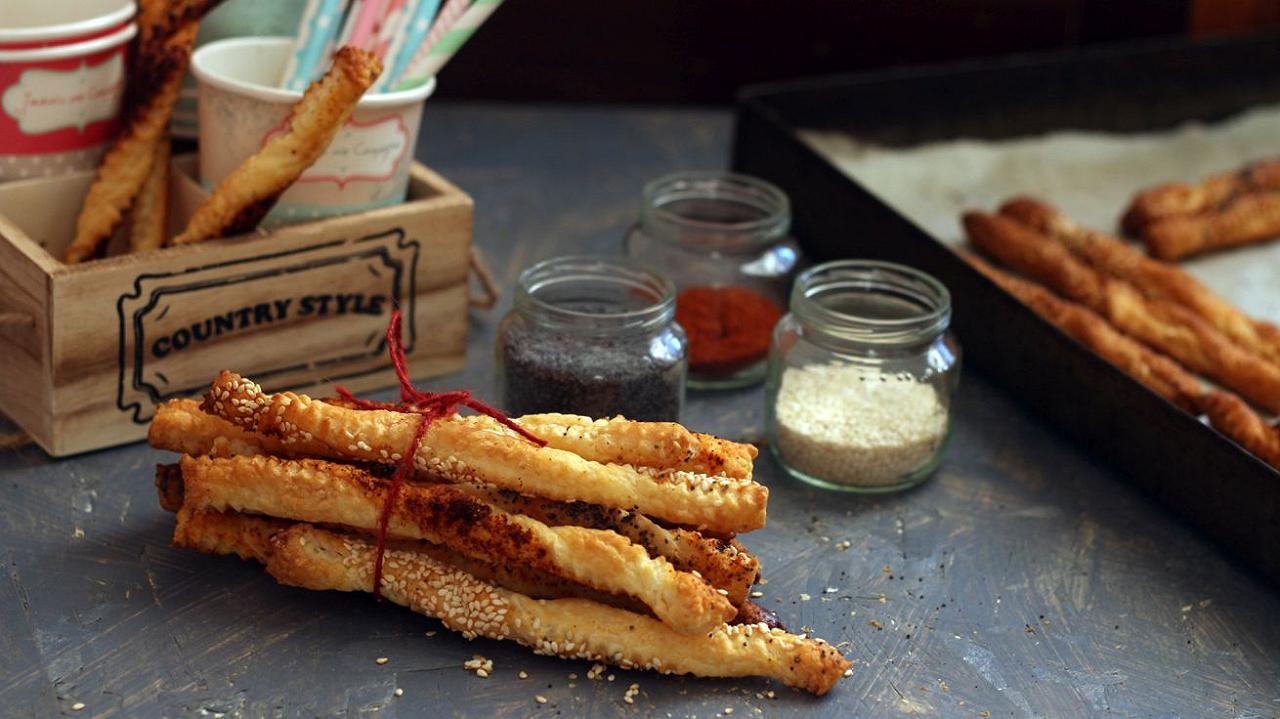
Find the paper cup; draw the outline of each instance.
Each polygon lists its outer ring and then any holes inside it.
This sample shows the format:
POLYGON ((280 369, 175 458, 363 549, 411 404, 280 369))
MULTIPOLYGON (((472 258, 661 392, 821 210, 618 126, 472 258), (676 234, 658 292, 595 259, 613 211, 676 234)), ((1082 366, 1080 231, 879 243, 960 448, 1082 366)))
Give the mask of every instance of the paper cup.
POLYGON ((3 14, 0 18, 0 50, 26 49, 74 43, 112 34, 131 21, 135 11, 135 3, 131 0, 3 0, 3 14))
MULTIPOLYGON (((366 95, 325 152, 283 196, 262 224, 268 227, 398 204, 405 200, 424 99, 430 95, 436 83, 433 79, 421 87, 402 92, 366 95)), ((198 84, 199 168, 201 184, 212 189, 273 136, 283 131, 290 110, 303 94, 278 87, 293 41, 289 38, 254 38, 226 39, 203 46, 193 55, 192 68, 198 84)))
MULTIPOLYGON (((137 28, 130 20, 134 5, 130 2, 121 10, 79 22, 64 22, 44 28, 7 13, 3 21, 7 29, 0 31, 0 181, 65 173, 95 166, 118 129, 121 100, 125 87, 128 45, 137 28), (73 26, 87 34, 87 39, 69 36, 67 28, 73 26)), ((17 0, 17 9, 37 7, 25 0, 17 0)), ((71 3, 44 2, 65 10, 71 3)), ((53 20, 66 20, 69 15, 52 13, 53 20)), ((108 7, 103 2, 89 1, 83 5, 108 7)))

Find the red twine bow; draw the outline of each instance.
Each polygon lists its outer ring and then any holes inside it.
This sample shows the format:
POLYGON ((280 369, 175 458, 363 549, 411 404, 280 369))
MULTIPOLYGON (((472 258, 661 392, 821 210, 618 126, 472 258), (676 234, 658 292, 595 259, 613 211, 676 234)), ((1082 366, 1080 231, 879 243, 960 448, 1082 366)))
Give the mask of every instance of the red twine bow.
POLYGON ((345 387, 335 386, 336 394, 354 407, 369 410, 387 410, 420 416, 412 441, 398 462, 386 499, 380 513, 375 556, 373 591, 375 598, 380 598, 383 563, 389 519, 403 482, 415 472, 415 457, 428 428, 437 419, 452 415, 460 405, 490 417, 539 447, 545 446, 546 442, 522 427, 498 410, 476 399, 466 389, 440 393, 426 392, 416 389, 409 378, 401 334, 402 316, 399 308, 393 308, 386 333, 386 341, 392 364, 400 385, 401 403, 379 402, 357 398, 345 387))

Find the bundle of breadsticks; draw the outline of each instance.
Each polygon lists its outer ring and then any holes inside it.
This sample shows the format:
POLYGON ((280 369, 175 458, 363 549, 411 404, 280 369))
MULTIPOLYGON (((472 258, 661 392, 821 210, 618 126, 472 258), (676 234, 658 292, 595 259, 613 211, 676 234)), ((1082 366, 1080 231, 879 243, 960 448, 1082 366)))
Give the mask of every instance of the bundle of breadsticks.
POLYGON ((1116 237, 1082 227, 1046 203, 1022 196, 1005 203, 996 214, 969 211, 962 219, 969 240, 980 252, 1024 277, 1017 277, 966 254, 975 267, 1044 318, 1166 399, 1193 413, 1205 415, 1213 426, 1274 467, 1280 468, 1280 434, 1253 406, 1271 413, 1280 412, 1280 327, 1245 315, 1179 267, 1148 257, 1116 237), (1223 389, 1207 388, 1194 373, 1198 373, 1223 389))
POLYGON ((449 414, 428 422, 405 408, 369 409, 349 398, 324 401, 288 392, 267 395, 258 384, 230 372, 221 373, 200 402, 176 399, 160 408, 149 428, 151 445, 183 454, 177 463, 157 468, 161 505, 177 514, 174 545, 214 554, 233 554, 262 563, 279 582, 311 589, 372 592, 433 618, 470 638, 512 639, 539 653, 672 673, 722 677, 763 676, 821 695, 829 691, 852 664, 823 640, 788 633, 747 598, 759 572, 759 562, 735 537, 764 525, 768 490, 751 479, 755 447, 691 432, 679 425, 549 414, 520 417, 509 427, 489 416, 449 414), (396 484, 391 477, 416 441, 408 483, 396 484))
POLYGON ((190 218, 184 230, 173 238, 167 234, 170 142, 165 134, 190 60, 200 19, 223 0, 140 0, 139 39, 131 66, 122 131, 108 150, 85 197, 71 243, 64 249, 63 262, 73 264, 103 256, 110 240, 130 212, 129 252, 139 252, 242 233, 254 229, 283 193, 325 151, 366 90, 375 82, 383 67, 375 54, 348 46, 336 53, 327 75, 312 84, 291 110, 284 133, 278 134, 225 178, 190 218))
POLYGON ((1125 233, 1140 238, 1152 255, 1163 260, 1172 261, 1211 251, 1280 238, 1280 158, 1253 163, 1239 170, 1210 176, 1199 183, 1172 183, 1160 185, 1138 193, 1120 222, 1125 233))

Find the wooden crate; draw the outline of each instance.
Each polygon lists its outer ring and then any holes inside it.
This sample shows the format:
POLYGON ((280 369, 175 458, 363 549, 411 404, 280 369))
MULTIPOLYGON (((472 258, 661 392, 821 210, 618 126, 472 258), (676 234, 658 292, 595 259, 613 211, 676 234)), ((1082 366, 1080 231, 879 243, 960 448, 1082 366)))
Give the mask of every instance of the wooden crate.
MULTIPOLYGON (((358 391, 394 385, 383 336, 391 307, 398 303, 405 316, 404 339, 412 376, 419 377, 454 372, 463 366, 467 323, 469 258, 473 204, 466 194, 424 166, 414 164, 408 201, 400 205, 232 238, 67 266, 58 259, 71 237, 80 202, 93 173, 0 185, 0 408, 50 454, 61 456, 141 439, 159 402, 200 392, 222 368, 234 369, 261 382, 269 389, 316 387, 316 394, 327 394, 333 382, 358 391)), ((185 220, 203 191, 182 171, 174 172, 172 215, 185 220)), ((190 159, 176 160, 175 169, 188 170, 190 159)))

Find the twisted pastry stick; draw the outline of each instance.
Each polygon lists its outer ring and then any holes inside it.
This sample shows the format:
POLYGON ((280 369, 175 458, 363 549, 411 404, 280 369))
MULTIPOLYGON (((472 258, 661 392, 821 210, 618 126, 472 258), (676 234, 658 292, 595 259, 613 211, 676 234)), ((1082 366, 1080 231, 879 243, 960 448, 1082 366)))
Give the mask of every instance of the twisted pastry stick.
POLYGON ((1148 224, 1167 217, 1211 211, 1237 196, 1250 192, 1273 190, 1280 190, 1280 158, 1253 163, 1240 170, 1212 175, 1196 184, 1182 183, 1169 183, 1145 190, 1137 194, 1121 219, 1123 231, 1131 235, 1139 235, 1148 224))
POLYGON ((1205 320, 1246 349, 1273 362, 1280 362, 1280 327, 1248 316, 1176 265, 1152 259, 1115 237, 1083 227, 1047 203, 1028 197, 1017 197, 1003 204, 999 213, 1026 224, 1062 243, 1074 254, 1096 269, 1131 283, 1150 299, 1166 300, 1185 307, 1205 320))
MULTIPOLYGON (((389 537, 431 540, 488 563, 517 563, 606 592, 636 597, 661 619, 683 633, 703 632, 733 617, 737 610, 713 587, 691 573, 679 572, 664 558, 652 559, 642 547, 612 532, 570 526, 550 527, 534 519, 508 513, 446 485, 406 485, 395 499, 388 526, 389 537)), ((193 458, 185 455, 181 461, 184 490, 183 506, 195 509, 234 510, 310 522, 338 524, 373 532, 377 528, 380 512, 389 496, 388 483, 354 467, 316 460, 283 460, 272 457, 193 458)))
POLYGON ((673 469, 703 474, 750 479, 757 450, 754 446, 691 432, 675 422, 635 422, 618 417, 611 419, 596 419, 575 415, 548 413, 523 416, 517 419, 520 424, 555 448, 570 451, 586 459, 607 464, 624 464, 673 469))
MULTIPOLYGON (((824 641, 797 636, 761 624, 717 627, 695 635, 683 635, 652 618, 582 599, 538 600, 497 587, 415 551, 394 547, 385 554, 383 596, 424 615, 439 618, 445 625, 469 638, 511 639, 541 654, 605 662, 627 669, 640 668, 669 673, 716 677, 765 676, 821 696, 829 692, 852 664, 824 641)), ((372 591, 373 546, 367 542, 301 523, 280 531, 272 524, 234 515, 193 513, 185 509, 180 515, 174 543, 208 553, 237 554, 258 560, 281 583, 315 590, 372 591)))
POLYGON ((130 252, 140 252, 158 249, 165 244, 168 213, 168 195, 170 152, 170 141, 166 136, 157 140, 149 172, 134 203, 130 225, 130 252))
POLYGON ((616 532, 649 551, 651 556, 667 558, 677 569, 699 575, 717 589, 723 590, 727 599, 736 607, 742 606, 759 574, 759 561, 736 541, 723 541, 707 537, 696 531, 679 528, 665 528, 639 513, 578 502, 562 502, 523 495, 510 491, 464 485, 457 485, 459 489, 511 513, 525 515, 551 526, 579 526, 616 532))
POLYGON ((1063 296, 1083 304, 1109 320, 1118 330, 1167 354, 1192 370, 1208 377, 1272 411, 1280 411, 1280 368, 1236 346, 1211 325, 1184 307, 1165 301, 1147 299, 1130 283, 1108 276, 1084 264, 1059 243, 1008 217, 977 212, 964 214, 964 224, 970 241, 981 250, 1015 270, 1043 283, 1063 296))
POLYGON ((1039 285, 998 270, 977 257, 966 254, 965 260, 1040 316, 1167 400, 1193 413, 1198 409, 1197 399, 1202 392, 1199 380, 1170 359, 1151 350, 1113 328, 1105 319, 1083 305, 1061 298, 1039 285))
MULTIPOLYGON (((436 420, 426 432, 414 461, 418 471, 451 482, 482 482, 523 493, 565 501, 579 501, 637 511, 656 518, 722 533, 744 532, 764 526, 768 489, 750 480, 592 462, 570 452, 549 447, 538 448, 486 417, 455 417, 436 420)), ((216 378, 201 408, 248 429, 279 438, 296 452, 323 457, 388 464, 398 461, 415 433, 417 417, 393 411, 349 409, 288 392, 267 396, 257 384, 225 370, 216 378)))
POLYGON ((280 439, 253 432, 224 419, 201 411, 199 402, 189 399, 174 399, 158 407, 148 429, 148 441, 151 447, 189 455, 206 455, 215 457, 246 456, 265 454, 280 456, 296 456, 292 447, 283 443, 280 439))
POLYGON ((1280 192, 1272 191, 1246 194, 1233 199, 1221 209, 1192 215, 1176 215, 1154 221, 1144 228, 1141 238, 1152 254, 1164 260, 1172 261, 1210 251, 1271 240, 1280 235, 1280 192))
POLYGON ((1276 468, 1280 470, 1280 433, 1262 417, 1236 395, 1220 391, 1210 391, 1200 398, 1200 408, 1216 429, 1234 440, 1247 450, 1276 468))

